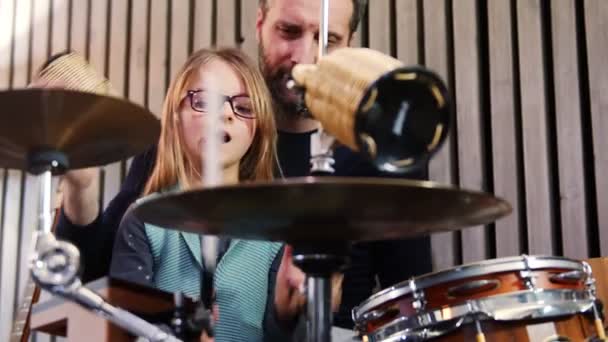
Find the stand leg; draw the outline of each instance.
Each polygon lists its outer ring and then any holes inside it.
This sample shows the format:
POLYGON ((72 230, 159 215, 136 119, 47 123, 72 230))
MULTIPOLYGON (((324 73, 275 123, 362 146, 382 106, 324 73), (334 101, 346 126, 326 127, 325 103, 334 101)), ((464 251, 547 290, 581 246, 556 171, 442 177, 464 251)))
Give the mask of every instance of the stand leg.
POLYGON ((331 282, 330 277, 324 277, 308 276, 307 280, 307 340, 310 342, 331 342, 331 337, 332 316, 331 307, 331 282))

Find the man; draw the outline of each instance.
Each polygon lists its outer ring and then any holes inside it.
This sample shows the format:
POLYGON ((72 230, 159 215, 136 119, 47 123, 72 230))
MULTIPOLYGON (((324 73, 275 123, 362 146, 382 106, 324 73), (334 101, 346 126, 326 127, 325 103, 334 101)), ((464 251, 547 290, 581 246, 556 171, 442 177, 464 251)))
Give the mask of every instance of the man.
MULTIPOLYGON (((286 177, 305 176, 310 172, 310 137, 319 127, 319 123, 306 115, 301 96, 285 87, 295 64, 314 64, 318 56, 320 1, 300 0, 260 0, 257 17, 256 30, 260 55, 260 66, 275 102, 277 125, 279 130, 278 151, 280 163, 286 177)), ((387 241, 354 245, 351 257, 351 266, 346 270, 343 285, 342 305, 334 321, 337 326, 352 328, 350 310, 371 295, 377 277, 382 288, 432 270, 429 237, 405 241, 387 241)), ((328 51, 349 46, 365 9, 367 1, 359 0, 330 0, 328 34, 328 51)), ((358 154, 353 153, 343 146, 334 151, 336 176, 366 176, 387 177, 375 169, 371 163, 358 154)), ((421 179, 426 178, 426 166, 405 177, 421 179)))
MULTIPOLYGON (((305 109, 300 97, 285 86, 293 66, 300 63, 314 63, 317 59, 319 28, 320 1, 300 0, 260 0, 257 17, 256 30, 260 54, 260 65, 276 104, 277 116, 277 126, 279 130, 278 152, 282 169, 287 177, 307 175, 310 169, 310 137, 319 127, 318 122, 304 115, 305 109)), ((61 237, 72 241, 80 248, 85 264, 83 280, 90 280, 107 274, 115 232, 126 209, 139 195, 152 169, 156 152, 154 147, 142 155, 135 158, 121 191, 104 212, 100 214, 91 170, 72 171, 65 176, 64 203, 57 234, 61 237)), ((342 327, 351 327, 350 310, 371 294, 377 278, 381 287, 386 287, 415 275, 431 271, 430 243, 428 238, 406 241, 388 241, 355 245, 351 254, 352 263, 345 273, 342 304, 335 320, 335 324, 342 327)), ((331 0, 330 5, 329 32, 329 50, 349 45, 366 6, 366 0, 331 0)), ((290 266, 289 252, 285 252, 277 275, 275 301, 278 316, 290 318, 302 309, 303 297, 292 289, 303 281, 303 275, 294 267, 290 266)), ((388 176, 379 173, 369 161, 342 146, 334 151, 336 175, 345 176, 388 176)), ((427 169, 423 168, 407 178, 425 178, 427 169)))

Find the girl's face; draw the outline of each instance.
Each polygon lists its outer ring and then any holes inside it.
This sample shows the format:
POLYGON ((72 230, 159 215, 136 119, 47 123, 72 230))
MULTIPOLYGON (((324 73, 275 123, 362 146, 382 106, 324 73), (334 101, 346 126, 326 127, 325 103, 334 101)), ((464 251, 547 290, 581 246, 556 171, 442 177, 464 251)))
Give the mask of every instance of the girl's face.
POLYGON ((188 155, 199 167, 202 163, 203 154, 206 138, 206 131, 210 121, 207 110, 206 84, 204 80, 214 80, 213 90, 223 97, 220 114, 221 118, 221 123, 219 127, 223 136, 220 148, 219 155, 221 166, 224 170, 235 167, 238 169, 240 161, 246 153, 251 145, 255 134, 256 126, 255 114, 245 86, 241 78, 230 65, 218 59, 214 59, 200 68, 188 80, 180 107, 179 114, 180 127, 188 155))

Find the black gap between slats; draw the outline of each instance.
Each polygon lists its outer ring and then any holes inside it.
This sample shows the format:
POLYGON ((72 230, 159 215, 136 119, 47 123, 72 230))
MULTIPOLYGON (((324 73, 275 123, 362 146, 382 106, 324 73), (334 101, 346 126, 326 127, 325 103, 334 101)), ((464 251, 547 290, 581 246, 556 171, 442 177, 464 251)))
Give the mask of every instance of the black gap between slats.
POLYGON ((599 231, 598 212, 596 192, 596 180, 592 123, 589 78, 589 71, 587 50, 584 1, 575 1, 575 20, 576 26, 578 70, 579 78, 579 85, 581 109, 581 115, 583 154, 583 163, 585 192, 585 196, 587 205, 586 210, 586 215, 588 230, 588 239, 589 257, 599 257, 601 252, 599 237, 599 231))
MULTIPOLYGON (((457 111, 457 102, 455 90, 456 85, 455 78, 455 57, 454 46, 455 42, 454 37, 453 0, 445 0, 445 16, 443 19, 446 23, 447 59, 447 71, 448 77, 447 81, 451 97, 454 104, 454 115, 457 111)), ((457 185, 460 184, 458 167, 459 163, 457 134, 458 130, 458 124, 455 116, 452 121, 453 125, 452 129, 452 133, 449 138, 451 143, 451 148, 450 153, 452 157, 450 169, 453 184, 457 185)), ((462 241, 462 231, 457 231, 453 233, 454 241, 453 240, 455 255, 455 264, 463 264, 462 241)))
POLYGON ((546 104, 547 112, 546 114, 547 144, 550 190, 549 188, 551 215, 553 224, 551 241, 554 248, 554 255, 563 256, 563 247, 561 221, 560 191, 557 140, 555 92, 553 51, 552 34, 552 19, 550 3, 548 0, 541 0, 541 26, 543 50, 543 63, 545 78, 546 104))
POLYGON ((424 26, 425 22, 424 15, 424 5, 423 0, 417 0, 417 14, 418 22, 417 20, 418 32, 418 38, 417 36, 418 44, 418 64, 423 65, 426 63, 425 58, 425 33, 424 26))
POLYGON ((517 166, 518 192, 519 228, 519 232, 521 247, 520 253, 529 254, 528 228, 526 198, 526 189, 525 185, 526 179, 525 173, 524 158, 522 112, 521 87, 519 49, 519 35, 517 11, 517 4, 516 0, 511 0, 511 5, 510 9, 511 13, 513 68, 513 84, 515 124, 515 136, 517 166))
MULTIPOLYGON (((480 121, 482 143, 481 147, 484 184, 484 191, 490 193, 494 193, 493 163, 492 153, 493 149, 492 144, 492 123, 490 93, 489 43, 489 39, 488 10, 487 0, 477 0, 477 9, 478 25, 477 29, 479 37, 479 53, 480 59, 479 64, 480 86, 480 121)), ((495 223, 489 223, 485 228, 487 235, 487 253, 486 258, 496 258, 496 240, 495 223)))

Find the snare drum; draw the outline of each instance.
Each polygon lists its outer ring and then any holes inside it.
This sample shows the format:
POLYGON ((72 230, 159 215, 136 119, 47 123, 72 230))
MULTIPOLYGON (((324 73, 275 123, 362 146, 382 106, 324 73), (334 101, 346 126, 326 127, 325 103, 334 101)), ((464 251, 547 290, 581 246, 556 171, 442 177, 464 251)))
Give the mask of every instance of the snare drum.
POLYGON ((533 256, 520 256, 483 261, 425 275, 397 284, 374 295, 353 310, 353 318, 356 328, 365 341, 425 341, 433 338, 439 341, 458 341, 469 340, 466 336, 491 341, 580 341, 597 336, 604 338, 604 331, 596 306, 597 302, 590 268, 586 263, 559 257, 533 256))

